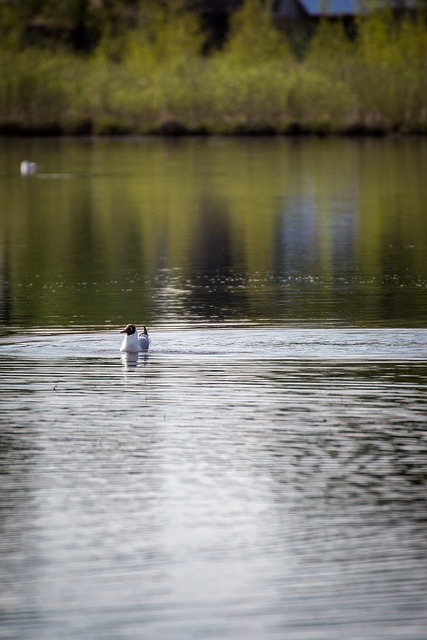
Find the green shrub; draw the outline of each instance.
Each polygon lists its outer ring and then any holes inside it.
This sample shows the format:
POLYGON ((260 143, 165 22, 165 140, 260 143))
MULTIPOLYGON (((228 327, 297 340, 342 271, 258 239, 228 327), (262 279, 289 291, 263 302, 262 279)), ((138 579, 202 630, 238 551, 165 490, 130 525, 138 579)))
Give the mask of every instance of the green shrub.
POLYGON ((348 130, 427 131, 427 26, 422 20, 396 20, 387 11, 359 18, 354 41, 348 39, 342 25, 321 21, 304 60, 297 61, 290 50, 289 44, 273 25, 267 7, 259 0, 246 0, 233 18, 229 39, 222 50, 203 54, 204 38, 199 22, 178 3, 166 7, 156 2, 144 3, 143 21, 131 31, 105 34, 94 55, 78 55, 63 48, 52 50, 32 47, 20 50, 7 41, 0 51, 0 128, 3 132, 132 133, 165 132, 261 133, 295 131, 335 132, 348 130))
POLYGON ((61 131, 67 120, 72 117, 73 104, 76 100, 76 94, 82 96, 79 87, 82 77, 80 60, 75 56, 68 54, 58 54, 54 55, 40 50, 27 49, 21 52, 0 52, 0 62, 2 70, 0 77, 0 120, 4 128, 11 124, 24 131, 61 131))
POLYGON ((232 62, 251 67, 255 64, 263 64, 269 61, 276 61, 291 57, 291 48, 281 33, 276 29, 271 18, 271 13, 267 5, 260 0, 245 0, 241 8, 232 16, 228 40, 221 55, 229 58, 232 62))
POLYGON ((414 23, 408 19, 398 22, 387 12, 381 12, 359 21, 359 32, 357 44, 356 63, 353 79, 354 89, 358 97, 360 120, 368 125, 386 130, 402 131, 423 128, 427 123, 426 117, 427 97, 427 29, 421 21, 414 23))

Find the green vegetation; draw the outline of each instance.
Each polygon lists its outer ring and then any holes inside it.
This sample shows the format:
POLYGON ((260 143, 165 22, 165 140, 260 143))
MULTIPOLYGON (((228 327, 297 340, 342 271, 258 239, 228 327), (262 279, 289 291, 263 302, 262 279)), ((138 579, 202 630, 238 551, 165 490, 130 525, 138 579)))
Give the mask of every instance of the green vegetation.
POLYGON ((228 40, 220 50, 206 50, 206 37, 195 14, 184 11, 179 3, 143 2, 132 20, 125 11, 127 2, 108 3, 111 12, 94 16, 89 13, 90 2, 68 0, 61 4, 62 16, 54 13, 55 3, 28 3, 29 7, 44 4, 44 19, 56 36, 40 38, 32 45, 24 36, 25 26, 37 14, 13 15, 10 3, 5 3, 0 13, 0 133, 200 133, 375 132, 427 132, 427 27, 422 15, 397 19, 387 12, 368 14, 358 19, 354 37, 349 39, 341 23, 320 22, 302 57, 296 55, 285 35, 276 29, 264 4, 259 0, 247 0, 232 18, 228 40))

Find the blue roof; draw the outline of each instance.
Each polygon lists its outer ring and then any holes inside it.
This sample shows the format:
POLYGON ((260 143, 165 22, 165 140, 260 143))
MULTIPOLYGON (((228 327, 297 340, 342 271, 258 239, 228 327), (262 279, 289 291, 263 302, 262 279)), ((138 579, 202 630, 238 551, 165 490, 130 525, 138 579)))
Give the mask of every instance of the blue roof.
POLYGON ((356 14, 360 12, 360 4, 359 0, 300 0, 309 15, 341 15, 356 14))

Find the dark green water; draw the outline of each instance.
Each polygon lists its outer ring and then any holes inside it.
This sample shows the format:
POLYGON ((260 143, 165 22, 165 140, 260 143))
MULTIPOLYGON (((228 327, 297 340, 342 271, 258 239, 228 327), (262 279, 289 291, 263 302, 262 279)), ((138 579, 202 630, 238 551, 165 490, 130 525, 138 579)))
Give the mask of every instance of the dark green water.
POLYGON ((0 142, 0 639, 23 640, 424 640, 427 636, 427 534, 427 141, 421 139, 347 140, 148 139, 144 140, 13 140, 0 142), (147 355, 122 357, 118 329, 129 322, 148 325, 152 341, 147 355), (25 157, 40 164, 36 175, 20 177, 18 164, 25 157))
POLYGON ((74 141, 62 140, 3 141, 0 145, 0 176, 1 326, 6 327, 96 327, 133 321, 153 325, 219 321, 282 325, 426 327, 427 321, 427 140, 421 139, 356 140, 240 140, 214 139, 172 140, 137 140, 74 141), (19 161, 26 156, 40 164, 38 175, 22 178, 19 174, 19 161))

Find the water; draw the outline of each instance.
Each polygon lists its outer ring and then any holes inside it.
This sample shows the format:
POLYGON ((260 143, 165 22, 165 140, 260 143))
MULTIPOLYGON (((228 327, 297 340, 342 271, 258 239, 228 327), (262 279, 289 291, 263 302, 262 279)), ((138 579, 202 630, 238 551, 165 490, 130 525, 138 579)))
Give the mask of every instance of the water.
POLYGON ((425 179, 425 141, 125 141, 54 141, 3 141, 0 151, 2 285, 0 357, 0 639, 123 639, 127 638, 253 640, 425 639, 427 632, 427 491, 427 368, 425 179), (120 327, 128 322, 148 323, 152 340, 149 354, 136 357, 120 355, 120 327), (40 175, 23 179, 15 172, 16 158, 29 157, 45 165, 40 175))
POLYGON ((1 257, 0 282, 0 327, 98 329, 134 322, 151 326, 221 322, 295 326, 425 327, 427 315, 427 183, 427 140, 243 140, 201 139, 172 141, 150 140, 47 140, 3 141, 0 146, 1 257), (19 164, 21 157, 34 158, 41 167, 37 176, 20 177, 19 164))

